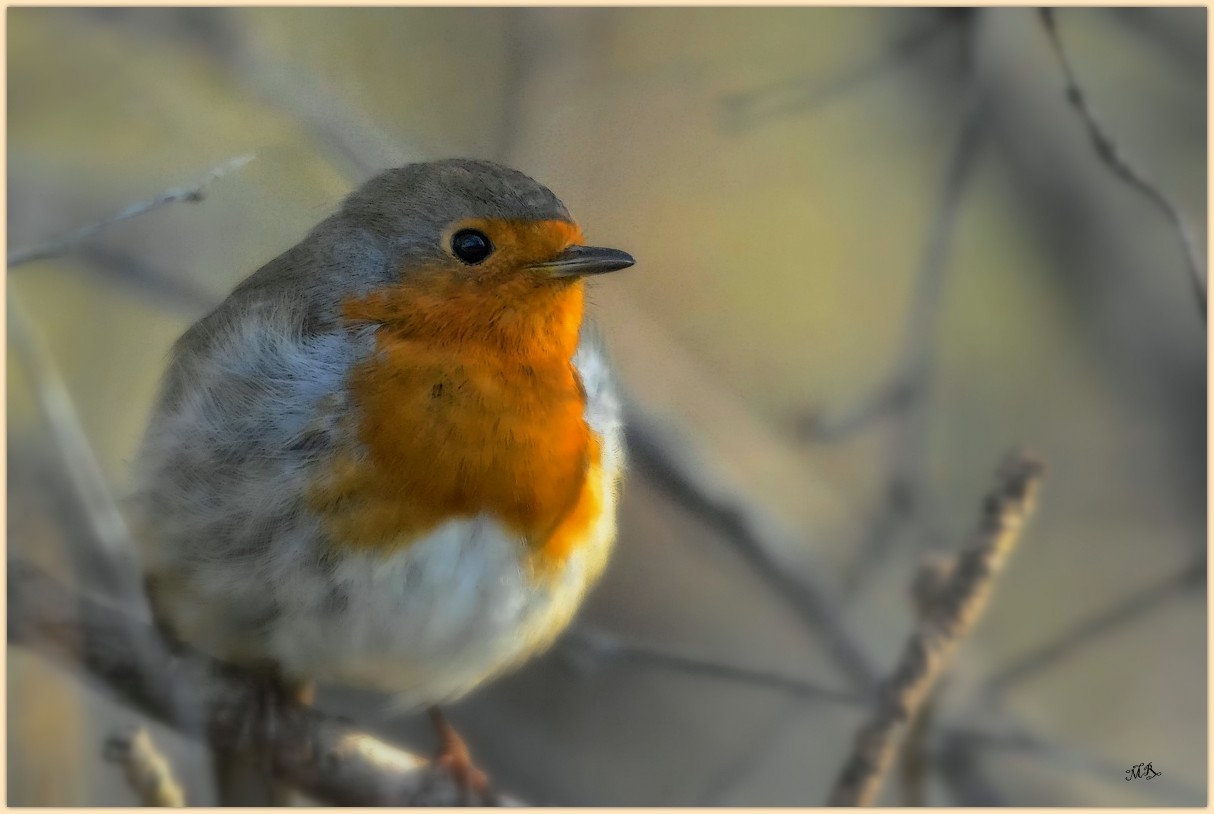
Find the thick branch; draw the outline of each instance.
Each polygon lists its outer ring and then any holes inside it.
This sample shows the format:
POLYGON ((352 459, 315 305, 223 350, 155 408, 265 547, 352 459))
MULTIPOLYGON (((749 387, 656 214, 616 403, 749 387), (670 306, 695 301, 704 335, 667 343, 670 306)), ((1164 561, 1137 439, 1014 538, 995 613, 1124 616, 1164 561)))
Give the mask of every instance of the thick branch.
POLYGON ((832 805, 869 805, 875 800, 905 732, 917 715, 950 661, 960 641, 971 630, 989 598, 995 575, 999 573, 1016 543, 1022 527, 1033 506, 1043 468, 1037 460, 1024 454, 1012 454, 1001 468, 996 487, 985 502, 980 523, 969 544, 959 554, 930 611, 907 642, 897 668, 880 693, 871 718, 858 732, 852 751, 841 772, 828 801, 832 805))
MULTIPOLYGON (((151 624, 97 598, 74 594, 26 562, 10 559, 8 565, 8 641, 29 646, 87 674, 128 703, 193 737, 200 732, 199 726, 178 720, 173 697, 179 692, 198 699, 201 730, 226 748, 248 742, 248 721, 259 700, 257 688, 233 669, 190 650, 170 651, 151 624), (140 669, 137 660, 142 652, 150 656, 155 670, 140 669)), ((338 805, 459 805, 463 796, 447 770, 359 731, 312 708, 285 701, 265 734, 264 746, 276 776, 312 797, 338 805)))

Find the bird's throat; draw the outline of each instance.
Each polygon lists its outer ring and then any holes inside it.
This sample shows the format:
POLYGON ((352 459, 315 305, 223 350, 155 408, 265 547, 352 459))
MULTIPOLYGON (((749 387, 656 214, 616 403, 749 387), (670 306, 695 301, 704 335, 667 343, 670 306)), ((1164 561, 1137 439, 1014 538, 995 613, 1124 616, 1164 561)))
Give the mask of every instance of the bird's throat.
POLYGON ((585 422, 585 393, 571 360, 577 346, 583 306, 580 282, 511 301, 446 292, 395 292, 412 303, 364 300, 346 307, 348 315, 380 317, 376 353, 351 373, 350 390, 363 454, 340 460, 314 492, 314 507, 322 512, 336 541, 365 548, 394 548, 408 544, 446 520, 488 514, 522 536, 548 562, 563 560, 597 516, 602 497, 599 491, 600 444, 585 422), (405 312, 411 319, 390 319, 405 312))

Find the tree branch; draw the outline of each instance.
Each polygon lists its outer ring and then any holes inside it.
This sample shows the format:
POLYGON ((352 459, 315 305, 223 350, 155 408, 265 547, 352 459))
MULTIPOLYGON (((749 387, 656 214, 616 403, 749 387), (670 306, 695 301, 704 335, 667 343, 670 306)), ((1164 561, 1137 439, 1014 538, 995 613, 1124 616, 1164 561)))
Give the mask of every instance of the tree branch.
POLYGON ((822 636, 830 653, 848 678, 865 692, 873 686, 877 674, 875 663, 849 622, 837 612, 838 604, 825 585, 812 574, 793 574, 780 553, 804 548, 804 543, 788 534, 709 467, 690 445, 689 439, 679 436, 635 403, 627 401, 625 428, 631 464, 696 516, 720 531, 734 546, 746 562, 805 623, 822 636))
MULTIPOLYGON (((169 650, 149 621, 133 618, 127 611, 95 597, 72 593, 30 564, 8 558, 8 634, 10 643, 27 645, 96 680, 115 695, 149 715, 194 737, 200 730, 178 720, 173 697, 177 691, 197 699, 204 733, 228 749, 248 742, 248 720, 259 702, 259 689, 240 672, 189 649, 169 650), (148 653, 155 669, 145 670, 137 667, 140 652, 148 653)), ((447 770, 357 730, 310 707, 284 700, 265 736, 264 747, 278 778, 317 799, 343 806, 398 805, 459 805, 464 796, 447 770)))
POLYGON ((923 517, 923 471, 930 425, 926 397, 934 377, 936 336, 943 307, 949 255, 964 192, 973 173, 983 142, 985 107, 982 89, 971 79, 971 89, 941 185, 938 201, 918 269, 914 298, 905 321, 899 353, 886 378, 867 398, 860 399, 851 409, 831 418, 820 418, 806 427, 812 437, 827 440, 839 439, 886 415, 891 418, 889 461, 882 501, 846 577, 846 589, 857 590, 892 549, 900 527, 923 517))
POLYGON ((987 698, 997 700, 1013 687, 1045 669, 1072 655, 1086 644, 1149 612, 1165 602, 1177 597, 1187 588, 1203 586, 1207 571, 1206 559, 1204 553, 1183 569, 1118 601, 1090 618, 1085 620, 1002 668, 990 679, 983 693, 987 698))
POLYGON ((1077 76, 1061 40, 1053 8, 1041 8, 1039 14, 1051 47, 1058 60, 1064 75, 1067 101, 1079 116, 1085 127, 1098 158, 1114 176, 1143 195, 1171 223, 1179 241, 1184 259, 1189 269, 1195 297, 1203 322, 1206 318, 1207 304, 1205 264, 1195 238, 1178 206, 1132 162, 1095 115, 1087 96, 1080 85, 1077 76))
POLYGON ((661 647, 622 639, 612 634, 597 630, 575 629, 562 638, 562 649, 566 655, 582 664, 608 661, 660 668, 708 678, 731 681, 755 687, 768 689, 795 697, 851 705, 863 702, 863 696, 855 692, 836 689, 805 679, 716 661, 668 647, 661 647))
POLYGON ((158 749, 145 728, 140 727, 129 733, 112 737, 106 744, 106 758, 120 764, 129 783, 144 807, 184 807, 186 803, 184 791, 174 775, 170 762, 158 749))
POLYGON ((939 591, 929 616, 921 621, 907 643, 895 671, 881 691, 869 721, 859 730, 851 753, 839 775, 829 799, 829 805, 869 805, 875 800, 904 734, 943 673, 961 640, 970 632, 988 601, 994 580, 1014 548, 1022 528, 1033 507, 1043 470, 1041 462, 1023 453, 1010 455, 999 471, 996 486, 984 504, 982 516, 969 544, 957 556, 956 564, 939 591))
POLYGON ((8 252, 7 263, 10 269, 23 264, 68 253, 98 233, 116 223, 137 217, 169 204, 181 202, 198 202, 204 199, 206 187, 223 176, 249 163, 256 157, 253 153, 231 159, 214 168, 199 180, 191 184, 169 189, 150 199, 135 203, 98 221, 83 226, 38 245, 8 252))

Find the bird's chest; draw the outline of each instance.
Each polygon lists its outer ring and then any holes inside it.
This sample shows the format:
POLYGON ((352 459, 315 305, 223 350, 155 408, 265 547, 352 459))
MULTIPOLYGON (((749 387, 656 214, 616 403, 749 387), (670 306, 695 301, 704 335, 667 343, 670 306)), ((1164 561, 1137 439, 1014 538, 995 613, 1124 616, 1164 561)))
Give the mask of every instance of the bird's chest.
POLYGON ((569 358, 503 358, 465 349, 457 351, 420 343, 389 343, 351 373, 350 390, 359 453, 339 456, 314 494, 314 505, 327 520, 332 534, 346 544, 362 548, 401 548, 447 521, 483 515, 492 517, 548 559, 562 559, 601 509, 600 481, 601 443, 585 422, 585 394, 569 358))

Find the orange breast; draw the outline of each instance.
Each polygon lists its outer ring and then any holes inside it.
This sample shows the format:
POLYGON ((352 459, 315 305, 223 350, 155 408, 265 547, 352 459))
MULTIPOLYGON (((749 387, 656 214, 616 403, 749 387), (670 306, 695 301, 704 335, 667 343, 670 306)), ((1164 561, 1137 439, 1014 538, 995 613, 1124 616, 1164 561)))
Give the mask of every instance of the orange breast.
POLYGON ((446 520, 489 514, 523 537, 544 566, 558 565, 577 547, 602 510, 600 442, 584 421, 585 395, 570 359, 576 344, 583 300, 580 283, 562 289, 560 299, 544 303, 543 323, 556 329, 501 340, 467 331, 469 321, 478 325, 475 309, 491 305, 461 300, 457 292, 422 292, 401 288, 346 305, 347 314, 365 319, 429 309, 424 319, 410 325, 383 325, 377 335, 377 353, 352 372, 348 385, 364 453, 339 458, 312 492, 312 506, 323 516, 335 543, 359 547, 392 549, 408 545, 446 520), (448 318, 432 313, 435 308, 452 308, 448 318))

